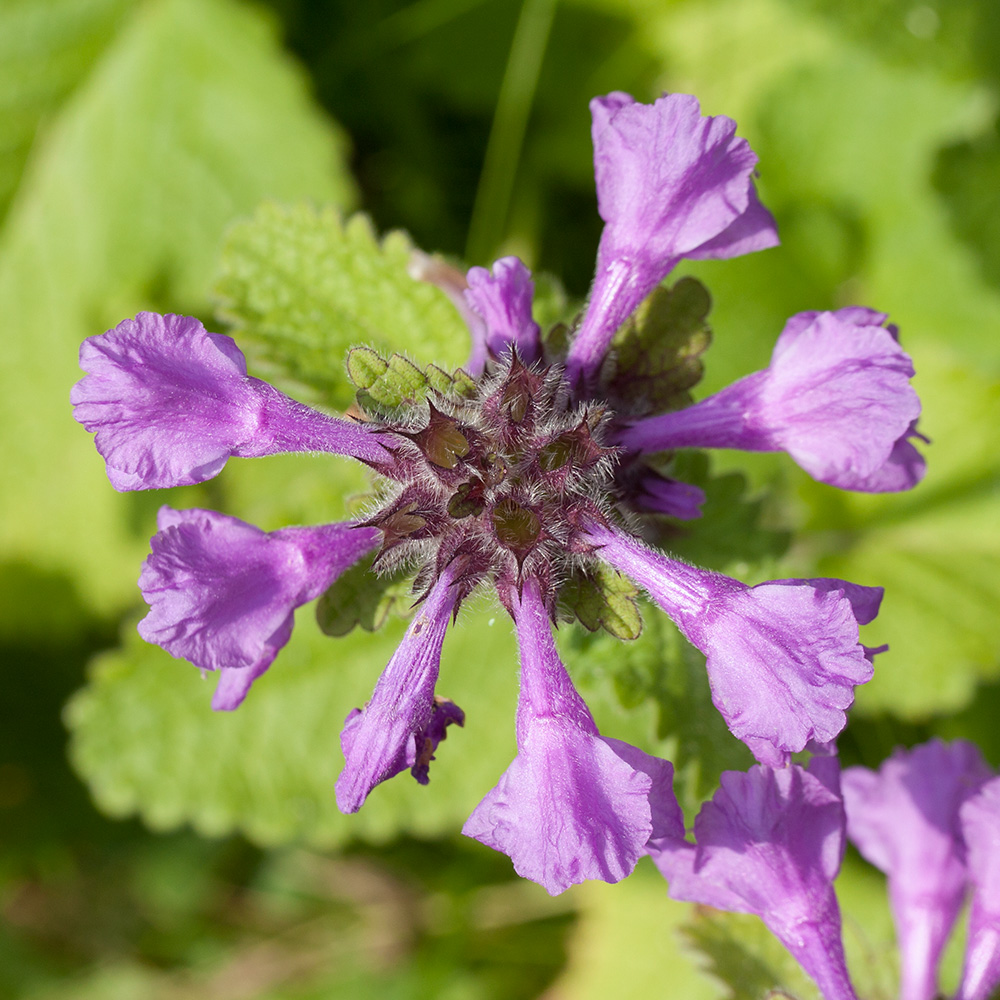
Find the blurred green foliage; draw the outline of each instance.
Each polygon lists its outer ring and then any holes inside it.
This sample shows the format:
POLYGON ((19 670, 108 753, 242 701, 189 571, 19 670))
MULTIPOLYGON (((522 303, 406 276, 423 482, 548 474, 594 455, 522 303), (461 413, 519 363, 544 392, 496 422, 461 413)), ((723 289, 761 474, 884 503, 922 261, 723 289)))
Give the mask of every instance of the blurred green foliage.
MULTIPOLYGON (((68 415, 78 342, 142 308, 219 315, 246 347, 257 372, 342 406, 349 396, 343 349, 357 341, 450 369, 462 362, 461 325, 441 295, 404 277, 407 242, 400 234, 377 242, 364 224, 339 225, 334 212, 362 208, 379 234, 401 229, 425 250, 480 265, 507 251, 563 281, 541 277, 549 320, 570 316, 586 292, 601 224, 595 208, 587 100, 614 88, 648 100, 663 88, 697 93, 706 111, 736 119, 760 157, 760 192, 780 223, 783 247, 744 259, 684 265, 711 289, 713 342, 700 395, 765 364, 786 317, 797 310, 862 302, 889 311, 914 357, 932 442, 926 482, 908 496, 856 497, 808 482, 784 457, 703 456, 675 460, 707 490, 701 523, 664 523, 662 537, 679 555, 744 578, 830 574, 888 588, 866 641, 890 643, 840 742, 846 762, 875 766, 895 746, 933 735, 975 738, 1000 766, 1000 462, 991 445, 1000 412, 1000 14, 993 0, 6 0, 0 5, 0 643, 6 676, 0 725, 0 996, 111 999, 389 997, 756 997, 782 980, 773 945, 744 921, 701 917, 669 901, 649 864, 620 886, 581 886, 552 901, 539 887, 514 879, 508 860, 456 835, 514 754, 515 644, 489 602, 472 603, 446 647, 440 690, 467 709, 467 728, 448 731, 426 789, 400 779, 380 787, 357 817, 338 815, 333 796, 341 718, 367 697, 396 639, 398 618, 379 633, 329 638, 302 612, 291 644, 236 714, 214 715, 197 671, 144 644, 133 633, 140 600, 133 586, 160 503, 219 507, 267 529, 342 518, 369 487, 365 476, 340 460, 294 455, 231 465, 216 482, 163 495, 117 495, 89 441, 68 415), (772 971, 750 984, 725 982, 735 935, 750 964, 772 971)), ((721 768, 746 764, 709 709, 705 673, 656 609, 644 609, 645 631, 633 644, 568 630, 560 637, 571 670, 606 733, 674 758, 689 818, 721 768)), ((840 883, 851 966, 866 997, 892 996, 892 937, 880 877, 851 856, 840 883)))

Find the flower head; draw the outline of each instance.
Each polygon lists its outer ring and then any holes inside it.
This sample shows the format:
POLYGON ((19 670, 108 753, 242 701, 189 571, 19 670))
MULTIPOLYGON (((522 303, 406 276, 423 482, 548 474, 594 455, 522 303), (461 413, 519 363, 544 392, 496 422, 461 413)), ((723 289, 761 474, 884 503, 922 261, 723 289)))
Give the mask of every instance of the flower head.
MULTIPOLYGON (((294 608, 319 595, 349 565, 376 548, 375 571, 406 568, 415 574, 416 616, 366 704, 349 715, 340 738, 346 764, 335 789, 341 810, 355 812, 379 783, 406 769, 421 783, 449 724, 464 722, 460 708, 434 694, 446 626, 473 590, 492 587, 515 622, 522 659, 516 759, 469 819, 465 832, 510 854, 518 870, 556 892, 584 878, 621 879, 651 842, 681 835, 669 764, 600 733, 556 655, 551 632, 563 586, 597 578, 604 563, 635 579, 706 655, 713 698, 732 729, 765 762, 779 764, 810 741, 829 742, 840 732, 855 687, 871 677, 871 652, 859 643, 858 626, 874 617, 881 591, 834 580, 782 580, 753 586, 670 559, 638 541, 644 511, 695 518, 702 493, 644 463, 645 451, 693 442, 663 438, 678 422, 724 411, 726 431, 698 445, 744 440, 785 449, 822 479, 867 490, 917 475, 911 438, 918 409, 908 383, 912 368, 879 314, 858 310, 795 316, 780 339, 771 367, 719 395, 741 401, 743 427, 724 404, 708 400, 684 410, 686 387, 648 396, 631 390, 628 368, 607 355, 618 330, 681 257, 727 257, 775 244, 774 222, 757 199, 752 177, 757 158, 729 118, 702 116, 694 98, 669 94, 647 106, 619 93, 592 102, 599 209, 605 223, 588 307, 564 350, 532 318, 532 275, 515 257, 460 275, 420 257, 419 274, 445 288, 470 326, 470 370, 430 380, 435 390, 406 389, 392 406, 359 392, 355 421, 309 409, 247 373, 245 360, 231 338, 207 333, 197 320, 144 313, 85 343, 80 355, 88 375, 72 390, 77 419, 95 433, 113 485, 124 490, 200 482, 218 473, 228 459, 294 451, 326 452, 356 458, 377 473, 376 495, 364 521, 266 533, 222 514, 165 511, 140 583, 152 609, 140 628, 144 637, 221 675, 215 707, 235 707, 289 638, 294 608)), ((770 778, 777 796, 811 784, 795 770, 793 778, 770 778)))

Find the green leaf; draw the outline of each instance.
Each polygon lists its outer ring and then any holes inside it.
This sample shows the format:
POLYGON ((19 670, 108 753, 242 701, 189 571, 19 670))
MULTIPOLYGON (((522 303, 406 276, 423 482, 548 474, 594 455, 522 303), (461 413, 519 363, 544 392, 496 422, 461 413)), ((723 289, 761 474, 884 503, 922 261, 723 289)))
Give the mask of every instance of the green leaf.
POLYGON ((362 837, 382 841, 403 832, 422 837, 455 832, 514 757, 514 721, 517 660, 506 619, 482 609, 464 612, 446 639, 438 693, 455 701, 467 712, 464 730, 453 726, 437 751, 428 786, 419 786, 406 772, 377 787, 358 815, 344 817, 336 809, 333 789, 343 762, 338 735, 348 711, 365 703, 403 633, 403 623, 390 620, 377 634, 357 630, 335 641, 322 635, 309 615, 301 612, 291 641, 236 712, 214 714, 209 707, 214 677, 202 682, 195 668, 143 642, 128 628, 122 650, 105 655, 95 663, 90 683, 68 705, 65 716, 72 732, 71 757, 101 808, 115 816, 138 814, 156 830, 190 823, 202 834, 216 836, 238 829, 260 845, 300 841, 324 847, 362 837))
POLYGON ((224 246, 217 285, 218 311, 255 363, 276 382, 318 403, 344 409, 354 395, 341 363, 349 347, 363 345, 382 355, 401 349, 425 364, 431 362, 454 368, 469 354, 469 334, 453 305, 437 287, 411 278, 408 269, 413 247, 405 233, 391 232, 380 243, 367 217, 357 215, 344 222, 336 209, 266 204, 249 220, 233 226, 224 246))
POLYGON ((60 108, 37 138, 30 162, 0 234, 0 308, 6 333, 4 365, 0 371, 0 423, 13 431, 4 435, 0 458, 14 488, 0 494, 0 560, 32 559, 46 571, 72 579, 93 610, 106 614, 135 599, 134 580, 152 530, 147 511, 165 499, 118 495, 110 487, 91 438, 70 417, 68 389, 80 376, 76 354, 80 341, 147 307, 201 313, 208 303, 208 281, 223 230, 234 215, 248 211, 266 195, 288 198, 309 196, 344 203, 354 192, 342 165, 343 143, 339 132, 310 105, 302 77, 279 48, 272 26, 258 10, 230 0, 148 0, 127 17, 60 108))
POLYGON ((560 606, 571 620, 577 620, 592 633, 602 628, 612 636, 620 640, 635 640, 642 632, 642 619, 637 602, 638 589, 623 575, 603 564, 598 564, 591 569, 578 571, 560 588, 559 595, 560 606))
POLYGON ((134 0, 48 0, 43 5, 34 0, 7 0, 0 8, 0 221, 17 186, 37 133, 98 60, 135 4, 134 0))
POLYGON ((616 402, 618 411, 628 415, 649 415, 684 406, 692 401, 688 391, 700 381, 704 370, 701 356, 709 346, 712 335, 706 319, 711 307, 711 298, 706 288, 696 278, 684 277, 669 288, 658 286, 642 303, 616 334, 611 346, 613 370, 606 382, 610 398, 616 402))
POLYGON ((758 917, 747 914, 722 912, 706 907, 698 907, 683 931, 689 946, 705 958, 705 971, 726 985, 725 1000, 822 1000, 818 989, 780 942, 775 938, 758 917))
POLYGON ((363 559, 340 575, 333 585, 320 596, 316 606, 316 618, 322 632, 327 636, 338 637, 346 635, 357 626, 372 633, 383 626, 391 612, 405 613, 413 599, 409 586, 405 583, 405 574, 398 573, 392 576, 381 576, 372 571, 373 556, 363 559))
POLYGON ((354 347, 349 350, 347 357, 347 370, 349 379, 357 389, 357 403, 368 412, 391 414, 405 405, 412 405, 425 398, 431 389, 438 394, 465 397, 474 395, 478 390, 476 382, 461 368, 451 374, 432 364, 423 371, 402 355, 394 354, 386 358, 368 347, 354 347))

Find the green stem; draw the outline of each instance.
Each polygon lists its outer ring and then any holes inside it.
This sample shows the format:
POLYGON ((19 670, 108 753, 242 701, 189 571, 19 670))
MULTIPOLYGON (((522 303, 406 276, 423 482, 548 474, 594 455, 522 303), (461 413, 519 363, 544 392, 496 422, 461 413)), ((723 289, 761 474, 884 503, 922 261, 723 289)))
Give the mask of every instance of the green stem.
POLYGON ((488 263, 504 236, 517 169, 527 125, 554 16, 557 0, 524 0, 513 38, 488 142, 472 215, 465 256, 470 263, 488 263))

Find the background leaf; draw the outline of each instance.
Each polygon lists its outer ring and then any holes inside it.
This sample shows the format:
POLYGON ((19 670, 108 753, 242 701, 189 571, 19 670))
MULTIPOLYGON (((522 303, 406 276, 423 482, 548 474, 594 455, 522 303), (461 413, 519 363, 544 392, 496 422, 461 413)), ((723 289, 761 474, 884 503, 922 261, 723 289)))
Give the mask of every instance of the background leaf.
POLYGON ((345 409, 353 399, 354 389, 346 377, 343 360, 348 348, 360 344, 386 354, 402 349, 421 366, 431 362, 453 369, 466 360, 470 345, 468 329, 444 294, 432 285, 413 280, 407 269, 413 245, 405 234, 393 231, 379 242, 369 220, 359 215, 344 223, 335 209, 269 204, 260 208, 252 219, 234 226, 227 235, 216 289, 220 314, 232 327, 232 334, 248 349, 258 368, 279 385, 293 387, 298 397, 345 409))
POLYGON ((66 715, 73 731, 72 757, 103 808, 120 817, 138 812, 153 828, 164 830, 189 822, 202 834, 217 836, 238 829, 262 845, 299 841, 326 848, 361 836, 383 842, 403 832, 427 837, 456 831, 513 759, 516 658, 507 618, 488 610, 466 611, 447 639, 438 693, 458 703, 466 713, 465 729, 451 728, 432 765, 430 786, 422 787, 406 775, 377 787, 359 814, 345 817, 337 811, 332 790, 343 763, 338 737, 348 711, 367 702, 377 679, 403 634, 404 622, 391 621, 378 633, 357 631, 334 641, 322 635, 309 614, 300 612, 292 642, 236 713, 212 713, 209 704, 214 677, 203 683, 195 669, 138 639, 130 628, 122 652, 108 653, 97 662, 90 686, 73 700, 66 715), (488 670, 473 673, 462 668, 472 661, 490 665, 488 670))
POLYGON ((19 430, 3 437, 2 463, 19 488, 0 495, 0 559, 31 559, 78 582, 88 605, 104 614, 119 607, 134 594, 132 583, 151 525, 143 516, 133 525, 134 500, 110 491, 100 460, 70 416, 67 393, 80 374, 75 362, 78 342, 144 307, 204 312, 208 281, 222 231, 234 215, 247 211, 266 194, 281 197, 313 196, 343 204, 354 190, 340 164, 344 143, 330 121, 308 104, 302 79, 277 49, 272 28, 254 11, 227 0, 150 0, 126 20, 40 140, 0 236, 0 310, 7 330, 5 363, 0 374, 0 424, 19 430))

